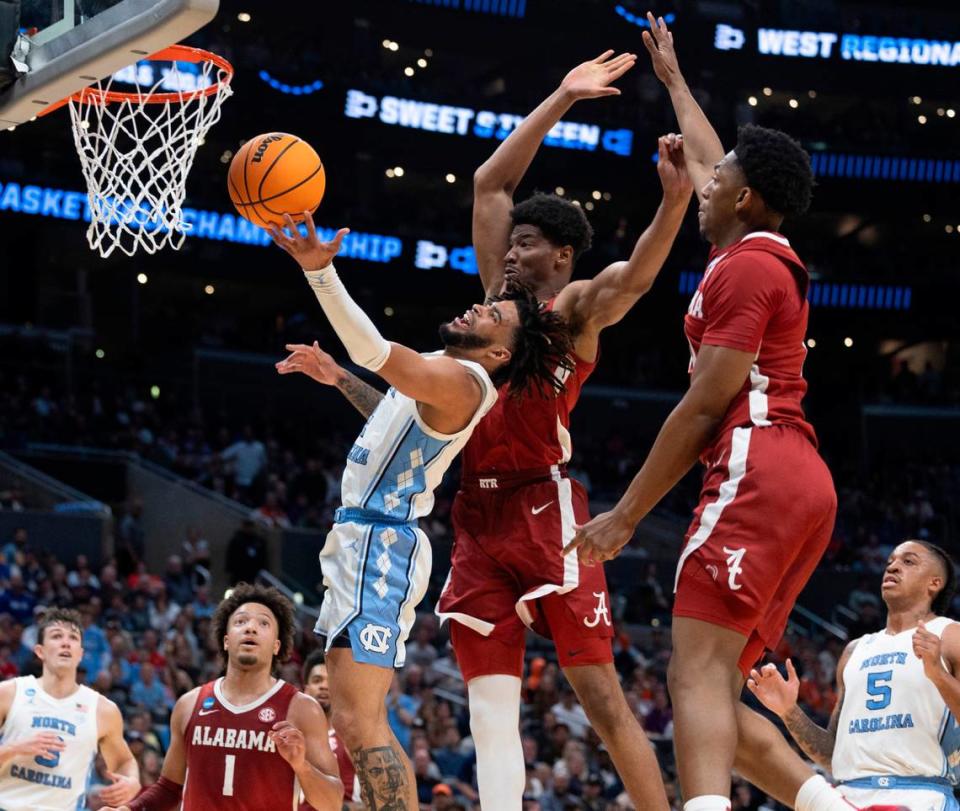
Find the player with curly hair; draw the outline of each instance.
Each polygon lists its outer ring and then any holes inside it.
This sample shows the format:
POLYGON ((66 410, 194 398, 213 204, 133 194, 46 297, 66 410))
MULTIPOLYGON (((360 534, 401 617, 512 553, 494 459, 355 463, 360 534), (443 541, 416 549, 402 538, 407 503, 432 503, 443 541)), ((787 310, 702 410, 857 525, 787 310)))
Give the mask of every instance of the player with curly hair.
MULTIPOLYGON (((404 666, 407 639, 428 584, 432 563, 430 541, 417 524, 433 510, 434 490, 479 423, 498 400, 518 400, 523 396, 545 400, 562 397, 573 366, 568 323, 557 313, 542 307, 530 287, 517 283, 507 284, 501 292, 439 327, 443 351, 424 354, 385 339, 349 295, 332 264, 347 230, 342 228, 331 242, 321 242, 307 213, 307 236, 300 235, 288 217, 289 235, 273 228, 273 240, 297 261, 325 313, 355 363, 375 372, 392 386, 385 395, 372 397, 367 421, 348 454, 341 489, 342 502, 320 556, 326 590, 315 630, 324 640, 330 680, 331 720, 351 755, 367 809, 393 811, 418 808, 416 784, 410 761, 390 729, 384 708, 395 668, 404 666)), ((316 346, 290 345, 291 355, 276 365, 280 374, 303 373, 325 383, 322 370, 329 357, 316 346)))
POLYGON ((675 746, 686 811, 724 811, 730 808, 730 774, 733 767, 781 801, 802 811, 850 809, 843 797, 784 744, 774 726, 739 702, 744 682, 763 651, 778 644, 795 601, 828 546, 835 518, 836 496, 829 470, 817 451, 817 439, 801 405, 807 386, 802 374, 808 316, 808 272, 779 229, 785 218, 803 215, 811 202, 813 179, 808 154, 786 133, 756 126, 741 127, 734 150, 727 152, 681 76, 670 32, 662 19, 649 15, 650 30, 642 34, 656 74, 668 90, 683 133, 686 164, 698 194, 700 231, 712 246, 706 270, 686 313, 685 330, 691 350, 690 388, 664 424, 644 464, 616 506, 580 529, 571 545, 587 563, 612 559, 632 537, 636 525, 700 458, 706 468, 700 498, 678 562, 668 683, 674 706, 675 746))
POLYGON ((185 811, 259 811, 270 808, 296 808, 302 794, 316 811, 341 811, 343 791, 336 759, 329 747, 326 716, 318 703, 275 675, 279 665, 286 661, 293 649, 295 618, 293 606, 276 588, 239 583, 215 610, 211 630, 225 663, 225 676, 189 691, 177 701, 170 719, 171 738, 160 779, 118 811, 169 811, 180 806, 185 811))

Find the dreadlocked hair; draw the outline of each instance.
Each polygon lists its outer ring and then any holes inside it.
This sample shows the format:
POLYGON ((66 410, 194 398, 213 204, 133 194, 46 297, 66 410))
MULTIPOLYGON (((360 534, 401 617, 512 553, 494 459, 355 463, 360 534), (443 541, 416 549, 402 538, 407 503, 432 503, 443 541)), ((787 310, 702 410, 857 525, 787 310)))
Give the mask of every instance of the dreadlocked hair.
POLYGON ((242 582, 234 586, 229 594, 217 607, 211 626, 211 633, 223 659, 227 658, 223 649, 223 641, 226 635, 230 618, 245 603, 254 603, 266 607, 273 615, 277 622, 280 645, 278 652, 273 658, 273 670, 287 660, 293 649, 296 624, 294 610, 290 601, 276 588, 242 582))
POLYGON ((591 247, 593 230, 582 208, 553 194, 537 192, 511 209, 510 215, 513 227, 526 224, 537 227, 550 242, 559 247, 570 245, 574 252, 573 258, 574 264, 583 253, 591 247))
POLYGON ((492 374, 490 379, 499 387, 508 383, 511 397, 518 397, 528 392, 534 392, 543 397, 560 394, 564 389, 566 377, 575 369, 572 358, 573 344, 568 324, 564 318, 541 304, 530 287, 516 281, 510 281, 501 296, 493 297, 492 301, 513 301, 516 305, 520 324, 514 333, 514 344, 510 361, 492 374))
POLYGON ((786 217, 800 216, 807 211, 811 202, 814 182, 809 155, 798 142, 782 131, 749 124, 740 127, 734 153, 750 187, 756 190, 770 209, 786 217))
POLYGON ((911 539, 911 542, 919 544, 936 556, 943 565, 945 577, 943 586, 933 599, 931 603, 931 610, 940 617, 946 615, 950 608, 957 589, 957 576, 954 564, 949 554, 941 546, 922 540, 911 539))

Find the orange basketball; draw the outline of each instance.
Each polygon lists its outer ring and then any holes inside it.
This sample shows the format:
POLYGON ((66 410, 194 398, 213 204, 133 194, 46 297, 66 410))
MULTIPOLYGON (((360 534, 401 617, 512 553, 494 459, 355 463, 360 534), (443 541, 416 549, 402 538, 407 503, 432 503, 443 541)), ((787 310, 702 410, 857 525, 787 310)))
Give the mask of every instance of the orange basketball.
POLYGON ((288 213, 298 222, 302 221, 304 211, 314 212, 323 198, 325 187, 325 171, 319 156, 309 144, 297 137, 286 133, 268 133, 257 136, 243 145, 234 156, 229 169, 228 184, 230 198, 240 214, 254 224, 265 227, 271 224, 283 226, 283 214, 288 213))

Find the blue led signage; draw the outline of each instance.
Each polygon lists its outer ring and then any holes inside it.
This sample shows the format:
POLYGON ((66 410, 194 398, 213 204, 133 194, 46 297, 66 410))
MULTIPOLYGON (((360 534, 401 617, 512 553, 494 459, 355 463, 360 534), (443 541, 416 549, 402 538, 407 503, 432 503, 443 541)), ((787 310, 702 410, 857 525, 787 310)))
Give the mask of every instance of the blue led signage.
MULTIPOLYGON (((383 124, 421 130, 448 135, 467 136, 504 140, 524 118, 518 115, 388 96, 378 97, 356 89, 351 89, 347 91, 344 113, 347 118, 362 119, 377 119, 383 124)), ((633 131, 628 129, 605 129, 597 125, 562 121, 551 129, 544 142, 547 146, 586 151, 603 151, 627 157, 632 153, 633 131)))
MULTIPOLYGON (((960 41, 951 41, 893 36, 884 36, 771 28, 757 28, 755 41, 757 53, 771 56, 816 59, 839 58, 846 61, 891 63, 953 67, 960 65, 960 41)), ((751 38, 745 29, 722 23, 715 27, 714 48, 724 51, 737 51, 746 49, 751 38)))

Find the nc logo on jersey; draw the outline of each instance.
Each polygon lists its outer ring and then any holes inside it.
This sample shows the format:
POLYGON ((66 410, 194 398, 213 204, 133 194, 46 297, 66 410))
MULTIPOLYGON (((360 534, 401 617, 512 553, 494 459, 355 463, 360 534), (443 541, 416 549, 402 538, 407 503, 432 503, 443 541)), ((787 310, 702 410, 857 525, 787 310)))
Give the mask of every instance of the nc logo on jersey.
POLYGON ((269 723, 275 721, 277 716, 275 710, 271 707, 264 707, 259 711, 258 716, 259 720, 265 723, 269 723))
POLYGON ((201 706, 203 710, 209 710, 215 705, 215 701, 214 697, 210 696, 203 701, 201 706))
POLYGON ((362 630, 359 636, 362 647, 366 650, 374 653, 383 654, 388 652, 390 639, 392 638, 392 631, 388 628, 368 623, 362 630))

